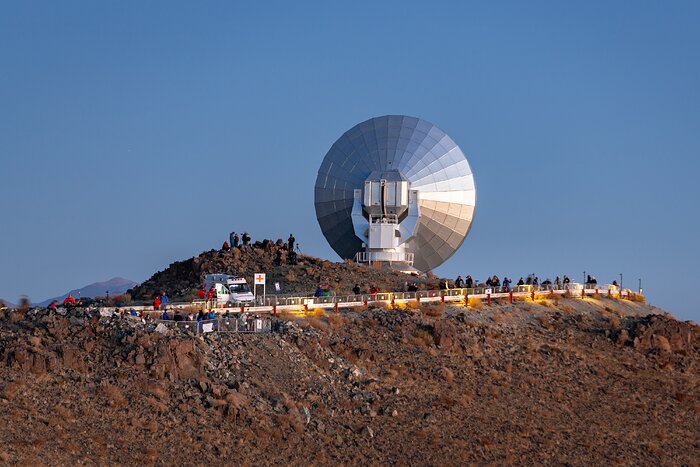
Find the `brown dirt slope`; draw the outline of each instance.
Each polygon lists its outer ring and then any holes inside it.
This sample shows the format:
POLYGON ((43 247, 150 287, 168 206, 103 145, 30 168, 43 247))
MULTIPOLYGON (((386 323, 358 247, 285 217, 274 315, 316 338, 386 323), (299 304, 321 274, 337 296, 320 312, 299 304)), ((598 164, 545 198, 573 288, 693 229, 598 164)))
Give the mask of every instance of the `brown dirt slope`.
POLYGON ((77 309, 65 317, 43 312, 9 312, 0 318, 0 459, 1 465, 239 465, 369 465, 563 464, 578 465, 697 465, 700 450, 699 331, 695 324, 678 321, 649 305, 624 301, 563 299, 465 308, 440 306, 394 310, 370 309, 338 314, 284 317, 281 332, 269 335, 209 335, 204 339, 152 332, 152 326, 133 323, 125 318, 100 318, 77 309))

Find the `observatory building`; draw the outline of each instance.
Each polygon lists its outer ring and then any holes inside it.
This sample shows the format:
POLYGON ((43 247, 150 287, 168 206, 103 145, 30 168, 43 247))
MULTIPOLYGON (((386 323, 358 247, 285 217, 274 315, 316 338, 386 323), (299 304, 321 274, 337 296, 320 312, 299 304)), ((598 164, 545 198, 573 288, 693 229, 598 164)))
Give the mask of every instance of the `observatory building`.
POLYGON ((317 218, 323 233, 333 249, 343 258, 408 272, 428 272, 443 263, 460 247, 471 227, 476 204, 476 192, 473 175, 465 155, 450 137, 431 123, 414 117, 392 115, 373 118, 354 126, 340 137, 331 147, 320 166, 315 186, 315 206, 317 218))

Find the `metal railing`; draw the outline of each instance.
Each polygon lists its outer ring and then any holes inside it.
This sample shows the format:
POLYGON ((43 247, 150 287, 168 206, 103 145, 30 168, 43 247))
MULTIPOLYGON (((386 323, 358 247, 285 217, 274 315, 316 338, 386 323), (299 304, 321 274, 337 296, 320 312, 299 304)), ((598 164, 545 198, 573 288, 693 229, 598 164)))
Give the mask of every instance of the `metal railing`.
POLYGON ((271 316, 252 316, 244 314, 230 315, 232 316, 220 315, 212 319, 207 319, 199 321, 179 321, 148 318, 145 322, 155 324, 157 331, 158 325, 162 325, 169 329, 176 329, 196 335, 201 335, 209 333, 267 333, 272 332, 273 323, 271 316))

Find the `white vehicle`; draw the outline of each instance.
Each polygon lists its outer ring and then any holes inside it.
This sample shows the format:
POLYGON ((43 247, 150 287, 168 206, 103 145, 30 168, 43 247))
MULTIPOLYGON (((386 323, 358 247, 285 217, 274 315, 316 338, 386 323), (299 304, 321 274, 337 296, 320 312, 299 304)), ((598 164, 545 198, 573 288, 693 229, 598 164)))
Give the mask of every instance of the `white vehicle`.
POLYGON ((245 278, 241 276, 234 276, 226 274, 206 274, 204 287, 207 292, 213 287, 215 288, 217 304, 242 303, 247 303, 252 304, 254 301, 254 296, 245 278))

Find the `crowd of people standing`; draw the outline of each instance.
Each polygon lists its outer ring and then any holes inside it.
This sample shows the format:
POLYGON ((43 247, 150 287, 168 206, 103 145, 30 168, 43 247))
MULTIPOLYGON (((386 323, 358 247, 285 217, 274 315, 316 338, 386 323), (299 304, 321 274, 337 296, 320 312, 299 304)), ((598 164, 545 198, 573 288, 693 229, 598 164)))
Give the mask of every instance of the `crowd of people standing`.
MULTIPOLYGON (((454 288, 496 287, 502 287, 509 291, 513 283, 512 279, 505 276, 501 280, 498 275, 489 276, 485 281, 475 280, 468 274, 464 280, 460 274, 453 282, 454 288)), ((567 288, 572 281, 565 273, 562 277, 556 276, 554 281, 547 278, 542 282, 536 274, 528 274, 525 279, 521 276, 515 284, 517 286, 550 287, 557 289, 567 288)), ((597 279, 589 274, 586 278, 585 285, 597 284, 597 279)), ((441 288, 450 288, 447 282, 441 288)), ((617 282, 613 281, 612 285, 617 286, 617 282)))

